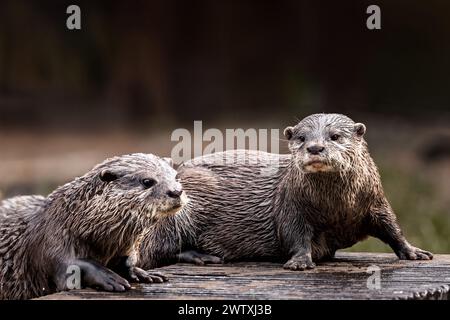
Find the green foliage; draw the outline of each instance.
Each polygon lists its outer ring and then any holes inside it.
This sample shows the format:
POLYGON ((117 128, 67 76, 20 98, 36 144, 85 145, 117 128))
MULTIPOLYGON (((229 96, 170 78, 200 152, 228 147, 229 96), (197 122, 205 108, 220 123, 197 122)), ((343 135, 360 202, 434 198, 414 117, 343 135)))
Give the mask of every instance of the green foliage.
MULTIPOLYGON (((385 192, 397 216, 403 231, 408 240, 414 245, 436 253, 446 253, 450 252, 450 216, 444 202, 440 197, 439 192, 436 192, 436 186, 433 182, 431 177, 422 176, 415 171, 409 171, 394 167, 383 167, 379 169, 382 177, 385 192)), ((393 252, 388 246, 376 239, 371 238, 354 246, 346 251, 366 251, 393 252)))

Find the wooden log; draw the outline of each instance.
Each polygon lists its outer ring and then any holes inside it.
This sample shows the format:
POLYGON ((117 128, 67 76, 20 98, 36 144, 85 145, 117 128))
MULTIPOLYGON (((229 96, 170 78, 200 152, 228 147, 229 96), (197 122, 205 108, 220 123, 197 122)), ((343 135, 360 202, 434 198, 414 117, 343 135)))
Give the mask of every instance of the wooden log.
POLYGON ((220 265, 198 266, 183 264, 178 264, 158 269, 170 276, 170 281, 163 284, 135 284, 130 291, 123 293, 108 293, 87 289, 63 292, 39 298, 43 299, 205 299, 450 299, 450 255, 436 255, 432 261, 401 261, 393 254, 363 253, 338 253, 335 259, 329 262, 319 263, 316 269, 304 271, 290 271, 282 269, 282 264, 259 262, 243 262, 220 265), (380 269, 380 287, 376 289, 376 282, 371 281, 374 272, 367 272, 370 265, 380 269))

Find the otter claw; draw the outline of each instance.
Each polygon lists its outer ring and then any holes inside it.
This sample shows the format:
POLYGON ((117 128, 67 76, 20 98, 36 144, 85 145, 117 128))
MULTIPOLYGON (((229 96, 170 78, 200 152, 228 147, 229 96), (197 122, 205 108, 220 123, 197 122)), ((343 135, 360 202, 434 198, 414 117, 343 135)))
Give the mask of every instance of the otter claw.
POLYGON ((316 267, 315 263, 308 259, 303 259, 293 258, 288 261, 288 262, 284 264, 283 268, 286 269, 297 271, 297 270, 302 271, 308 269, 312 269, 316 267))
POLYGON ((162 283, 168 281, 168 280, 167 276, 157 272, 147 271, 137 267, 132 267, 129 271, 129 277, 130 281, 134 282, 151 283, 162 283))
POLYGON ((400 260, 429 260, 433 259, 433 254, 427 251, 414 247, 410 247, 408 248, 403 250, 397 253, 400 260))
POLYGON ((155 283, 161 283, 166 282, 168 281, 168 277, 163 274, 156 272, 146 271, 148 275, 152 280, 155 283))
POLYGON ((111 292, 113 291, 122 292, 127 290, 131 288, 127 280, 114 273, 110 271, 105 269, 106 270, 99 270, 95 273, 89 274, 85 276, 85 285, 89 287, 97 288, 97 289, 111 292))
POLYGON ((194 264, 202 266, 206 264, 220 264, 224 261, 220 258, 212 255, 204 254, 198 252, 193 250, 189 250, 191 251, 186 251, 179 254, 178 255, 178 260, 179 262, 188 263, 194 264))

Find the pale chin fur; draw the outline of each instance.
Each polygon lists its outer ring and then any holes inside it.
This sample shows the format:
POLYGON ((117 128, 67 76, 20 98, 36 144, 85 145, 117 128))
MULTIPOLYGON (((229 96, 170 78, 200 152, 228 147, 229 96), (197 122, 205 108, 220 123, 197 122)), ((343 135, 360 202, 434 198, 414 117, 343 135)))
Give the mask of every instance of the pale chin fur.
POLYGON ((335 172, 336 170, 333 166, 325 162, 319 162, 321 159, 312 159, 308 158, 306 159, 296 160, 295 163, 299 170, 304 172, 305 173, 309 173, 328 172, 335 172), (309 162, 311 162, 311 160, 317 160, 318 162, 308 163, 309 162))
POLYGON ((156 219, 160 218, 174 215, 178 212, 189 202, 189 198, 187 196, 185 192, 184 191, 180 197, 179 207, 170 206, 168 209, 165 209, 154 212, 152 218, 156 219))
POLYGON ((304 166, 304 171, 308 173, 327 172, 329 172, 334 171, 332 167, 329 165, 322 163, 315 163, 308 165, 304 166))

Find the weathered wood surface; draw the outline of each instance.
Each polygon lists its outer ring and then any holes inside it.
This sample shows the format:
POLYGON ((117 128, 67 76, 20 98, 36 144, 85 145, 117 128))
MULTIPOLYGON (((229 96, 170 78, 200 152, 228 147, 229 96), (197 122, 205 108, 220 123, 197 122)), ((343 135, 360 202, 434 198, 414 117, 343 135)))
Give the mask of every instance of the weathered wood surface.
POLYGON ((281 264, 267 263, 237 263, 202 267, 183 264, 172 265, 159 269, 170 276, 170 281, 164 284, 142 285, 134 285, 132 290, 125 293, 106 293, 93 290, 76 290, 49 295, 40 299, 233 299, 450 299, 450 255, 436 255, 432 261, 400 261, 392 254, 350 253, 338 253, 333 261, 319 264, 316 269, 307 271, 288 271, 283 269, 281 264), (370 275, 366 269, 373 264, 381 269, 381 289, 368 289, 367 280, 370 275))

